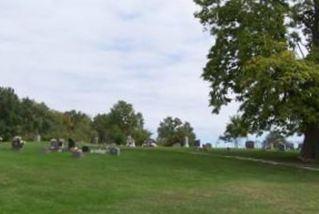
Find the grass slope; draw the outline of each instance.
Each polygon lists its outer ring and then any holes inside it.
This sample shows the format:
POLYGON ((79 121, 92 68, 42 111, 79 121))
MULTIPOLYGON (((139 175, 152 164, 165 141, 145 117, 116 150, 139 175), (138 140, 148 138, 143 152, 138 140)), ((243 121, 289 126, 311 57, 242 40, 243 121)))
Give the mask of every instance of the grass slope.
POLYGON ((57 153, 45 154, 41 152, 44 145, 34 144, 27 144, 25 149, 20 152, 11 151, 8 145, 0 145, 0 213, 133 213, 181 213, 185 214, 190 213, 254 213, 319 213, 319 173, 296 169, 228 159, 212 156, 205 156, 193 155, 187 152, 180 152, 172 150, 125 150, 119 158, 107 155, 90 155, 80 159, 73 159, 69 153, 57 153))

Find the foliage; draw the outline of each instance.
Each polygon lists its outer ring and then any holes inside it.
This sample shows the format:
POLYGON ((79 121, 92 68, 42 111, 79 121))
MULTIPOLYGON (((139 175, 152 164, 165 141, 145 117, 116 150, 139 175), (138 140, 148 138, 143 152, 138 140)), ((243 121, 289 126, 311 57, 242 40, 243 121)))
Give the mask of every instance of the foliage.
POLYGON ((94 137, 96 134, 94 130, 93 129, 91 118, 87 115, 81 112, 78 112, 74 110, 66 112, 63 115, 63 119, 64 125, 67 129, 68 136, 79 141, 90 142, 94 137))
POLYGON ((239 116, 235 116, 230 119, 230 123, 226 125, 226 130, 223 136, 220 137, 222 140, 230 142, 233 141, 237 141, 238 138, 246 137, 248 133, 247 134, 247 129, 246 124, 244 124, 241 117, 239 116))
POLYGON ((20 102, 17 95, 15 94, 13 89, 9 88, 2 88, 1 86, 0 91, 0 135, 5 139, 3 140, 7 140, 13 136, 19 134, 21 129, 20 123, 21 119, 21 117, 19 113, 20 107, 20 102))
POLYGON ((261 133, 266 130, 276 129, 287 135, 297 133, 305 134, 305 145, 311 144, 308 150, 308 154, 302 153, 303 156, 313 157, 314 144, 319 144, 319 139, 314 135, 319 129, 319 27, 319 1, 293 1, 283 0, 257 1, 253 0, 247 1, 230 0, 226 1, 212 0, 194 0, 201 8, 195 15, 214 37, 214 42, 208 56, 208 62, 203 73, 203 78, 211 84, 210 101, 214 113, 219 113, 221 107, 233 101, 240 102, 239 114, 244 128, 250 133, 261 133), (306 58, 301 59, 296 56, 296 46, 302 51, 301 45, 302 37, 306 37, 309 54, 306 58), (303 35, 299 35, 300 30, 294 30, 297 28, 303 29, 303 35))
POLYGON ((125 144, 128 136, 131 135, 135 140, 137 145, 141 145, 146 140, 150 137, 151 133, 144 129, 144 121, 142 113, 136 113, 132 105, 124 101, 120 101, 113 106, 108 114, 100 114, 95 117, 93 121, 93 125, 98 134, 99 138, 101 142, 113 142, 119 144, 125 144))
POLYGON ((183 123, 179 118, 166 117, 162 122, 161 121, 158 130, 158 141, 163 144, 167 146, 171 146, 176 143, 183 143, 185 139, 186 135, 189 139, 189 143, 190 145, 194 145, 196 137, 194 133, 193 129, 189 122, 187 122, 183 123))
POLYGON ((143 114, 135 112, 132 105, 125 102, 121 101, 114 105, 108 114, 99 114, 92 120, 87 114, 74 110, 63 112, 55 111, 50 109, 43 103, 38 103, 28 98, 19 99, 12 88, 0 88, 0 136, 7 141, 16 135, 20 135, 25 139, 30 140, 34 140, 37 135, 41 135, 43 140, 48 140, 52 138, 62 138, 66 139, 71 138, 77 141, 90 142, 97 136, 101 142, 113 142, 119 144, 125 144, 127 136, 130 135, 136 140, 136 144, 140 145, 150 137, 151 133, 144 129, 144 123, 143 114))
POLYGON ((271 143, 272 145, 273 143, 274 147, 278 147, 279 144, 286 144, 287 142, 287 140, 285 138, 280 132, 276 131, 271 131, 266 137, 263 143, 263 148, 271 147, 271 143))

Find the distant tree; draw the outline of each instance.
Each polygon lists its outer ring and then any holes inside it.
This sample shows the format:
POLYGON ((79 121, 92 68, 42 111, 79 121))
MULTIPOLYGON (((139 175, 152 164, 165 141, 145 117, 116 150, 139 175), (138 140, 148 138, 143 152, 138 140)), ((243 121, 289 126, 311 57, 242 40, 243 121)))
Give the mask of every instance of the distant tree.
POLYGON ((194 133, 193 129, 190 124, 190 123, 186 122, 184 123, 178 118, 167 117, 162 122, 161 121, 158 130, 158 141, 164 145, 169 146, 171 146, 176 143, 183 143, 185 139, 186 136, 189 137, 189 141, 190 145, 194 145, 196 137, 194 133))
POLYGON ((239 138, 247 137, 248 134, 247 127, 243 121, 242 120, 240 116, 233 116, 235 117, 231 117, 230 123, 226 125, 226 131, 225 131, 223 136, 220 137, 220 139, 225 141, 228 142, 232 142, 232 140, 235 144, 236 149, 238 146, 238 142, 239 138))
POLYGON ((108 137, 110 130, 109 131, 110 125, 110 120, 107 114, 98 114, 98 115, 94 117, 93 122, 93 126, 95 130, 97 133, 98 138, 100 143, 104 143, 108 141, 108 137))
POLYGON ((51 123, 49 115, 49 108, 43 103, 38 103, 28 98, 23 98, 20 105, 21 123, 21 134, 27 139, 31 140, 35 139, 35 136, 40 135, 46 135, 50 130, 50 125, 51 123))
POLYGON ((43 137, 44 140, 49 140, 52 138, 61 138, 68 139, 69 137, 67 128, 64 121, 64 113, 52 110, 51 110, 48 112, 49 122, 48 130, 44 133, 40 133, 43 137))
POLYGON ((73 110, 64 113, 64 123, 68 131, 69 138, 70 137, 71 137, 80 141, 90 142, 93 137, 95 132, 94 133, 92 122, 89 116, 81 112, 80 112, 73 110))
POLYGON ((178 133, 181 133, 179 134, 183 139, 183 143, 185 139, 185 137, 188 137, 189 141, 189 145, 191 146, 195 146, 196 134, 195 136, 194 130, 190 123, 188 122, 184 122, 184 124, 178 129, 178 133))
POLYGON ((111 123, 115 124, 127 135, 132 135, 133 131, 137 129, 143 129, 144 123, 143 117, 141 113, 136 113, 132 105, 132 104, 127 103, 124 101, 120 101, 112 107, 110 112, 109 115, 111 122, 111 123))
POLYGON ((113 142, 119 144, 125 144, 129 134, 135 139, 137 145, 141 145, 144 141, 150 137, 151 133, 144 128, 144 122, 143 115, 135 111, 132 105, 124 101, 120 101, 114 105, 109 113, 97 115, 93 120, 86 114, 79 111, 73 110, 65 112, 61 112, 49 109, 44 103, 38 103, 28 98, 19 99, 12 88, 8 88, 0 87, 0 136, 5 140, 10 140, 14 135, 19 135, 28 140, 34 140, 36 135, 41 135, 43 140, 48 140, 52 138, 72 138, 77 141, 91 142, 94 137, 98 136, 101 142, 113 142))
POLYGON ((22 118, 21 117, 20 110, 21 110, 20 106, 20 102, 18 97, 15 93, 13 89, 11 88, 0 87, 0 136, 4 138, 4 140, 8 140, 10 139, 15 135, 21 134, 22 130, 21 123, 22 118))
POLYGON ((93 126, 97 132, 99 138, 101 142, 113 142, 119 144, 125 144, 128 136, 131 135, 135 140, 137 145, 141 145, 144 141, 150 137, 151 133, 144 129, 144 121, 143 116, 140 112, 136 113, 133 107, 133 105, 128 103, 124 101, 120 101, 114 105, 111 110, 108 114, 100 114, 95 117, 93 121, 93 126))
POLYGON ((271 147, 272 144, 273 146, 278 148, 278 145, 281 144, 286 144, 288 143, 285 137, 286 136, 284 136, 279 132, 275 131, 271 131, 266 137, 264 141, 263 142, 263 148, 271 147))

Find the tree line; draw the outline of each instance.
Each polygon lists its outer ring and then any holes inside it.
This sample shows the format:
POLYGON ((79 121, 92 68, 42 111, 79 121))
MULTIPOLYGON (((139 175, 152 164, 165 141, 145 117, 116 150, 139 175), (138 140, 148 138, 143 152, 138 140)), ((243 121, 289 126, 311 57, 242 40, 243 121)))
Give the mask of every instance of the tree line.
MULTIPOLYGON (((29 98, 24 98, 20 99, 12 88, 0 87, 0 135, 5 141, 9 141, 15 136, 21 136, 25 139, 30 141, 34 140, 39 136, 45 141, 55 138, 62 138, 66 139, 71 138, 75 140, 88 143, 92 142, 107 143, 125 144, 128 136, 132 136, 135 140, 137 145, 141 145, 147 140, 151 138, 152 133, 144 127, 144 119, 142 113, 135 111, 133 105, 123 101, 119 101, 112 107, 108 113, 99 114, 92 118, 86 114, 82 112, 74 110, 63 112, 50 109, 45 103, 39 103, 29 98)), ((189 122, 184 123, 178 118, 166 117, 160 124, 158 131, 158 142, 165 146, 171 146, 175 143, 183 143, 185 136, 189 136, 190 144, 194 144, 196 136, 189 122)))

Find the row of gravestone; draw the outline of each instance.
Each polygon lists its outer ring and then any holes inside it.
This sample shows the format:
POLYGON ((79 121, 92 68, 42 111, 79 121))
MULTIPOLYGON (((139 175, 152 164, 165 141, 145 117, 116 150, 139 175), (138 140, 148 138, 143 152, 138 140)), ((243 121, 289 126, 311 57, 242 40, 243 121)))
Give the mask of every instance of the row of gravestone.
MULTIPOLYGON (((142 145, 142 147, 148 147, 153 148, 157 147, 157 143, 156 141, 152 139, 149 139, 145 141, 142 145)), ((127 138, 126 145, 127 147, 131 148, 135 148, 136 146, 135 141, 133 137, 129 135, 127 138)))
MULTIPOLYGON (((67 147, 64 139, 51 139, 50 144, 48 151, 53 152, 60 152, 67 151, 71 152, 74 157, 82 157, 85 153, 90 153, 91 149, 87 146, 83 146, 82 148, 77 147, 75 142, 71 137, 68 141, 67 147)), ((17 136, 12 139, 11 145, 13 150, 19 151, 20 150, 24 147, 25 143, 20 136, 17 136)), ((100 150, 104 150, 106 152, 103 154, 110 153, 108 154, 119 156, 120 154, 120 147, 119 149, 116 145, 112 145, 100 150)), ((93 150, 91 153, 95 153, 93 150)))
MULTIPOLYGON (((76 144, 76 143, 72 138, 68 139, 68 143, 67 146, 64 139, 51 139, 50 144, 49 151, 56 152, 60 152, 67 151, 71 152, 74 157, 82 157, 84 154, 93 153, 97 154, 94 149, 92 149, 88 146, 82 146, 80 149, 76 144)), ((108 154, 119 156, 120 154, 120 148, 116 147, 115 145, 111 145, 106 148, 100 149, 98 149, 104 152, 100 152, 100 154, 105 153, 103 154, 110 153, 108 154)))
MULTIPOLYGON (((134 139, 130 134, 127 138, 126 142, 126 146, 130 148, 135 148, 136 146, 136 144, 134 139)), ((152 139, 147 139, 149 140, 145 140, 145 141, 142 145, 142 147, 157 147, 157 143, 156 141, 152 139)), ((98 137, 95 137, 92 142, 92 144, 98 144, 99 140, 98 137)))

